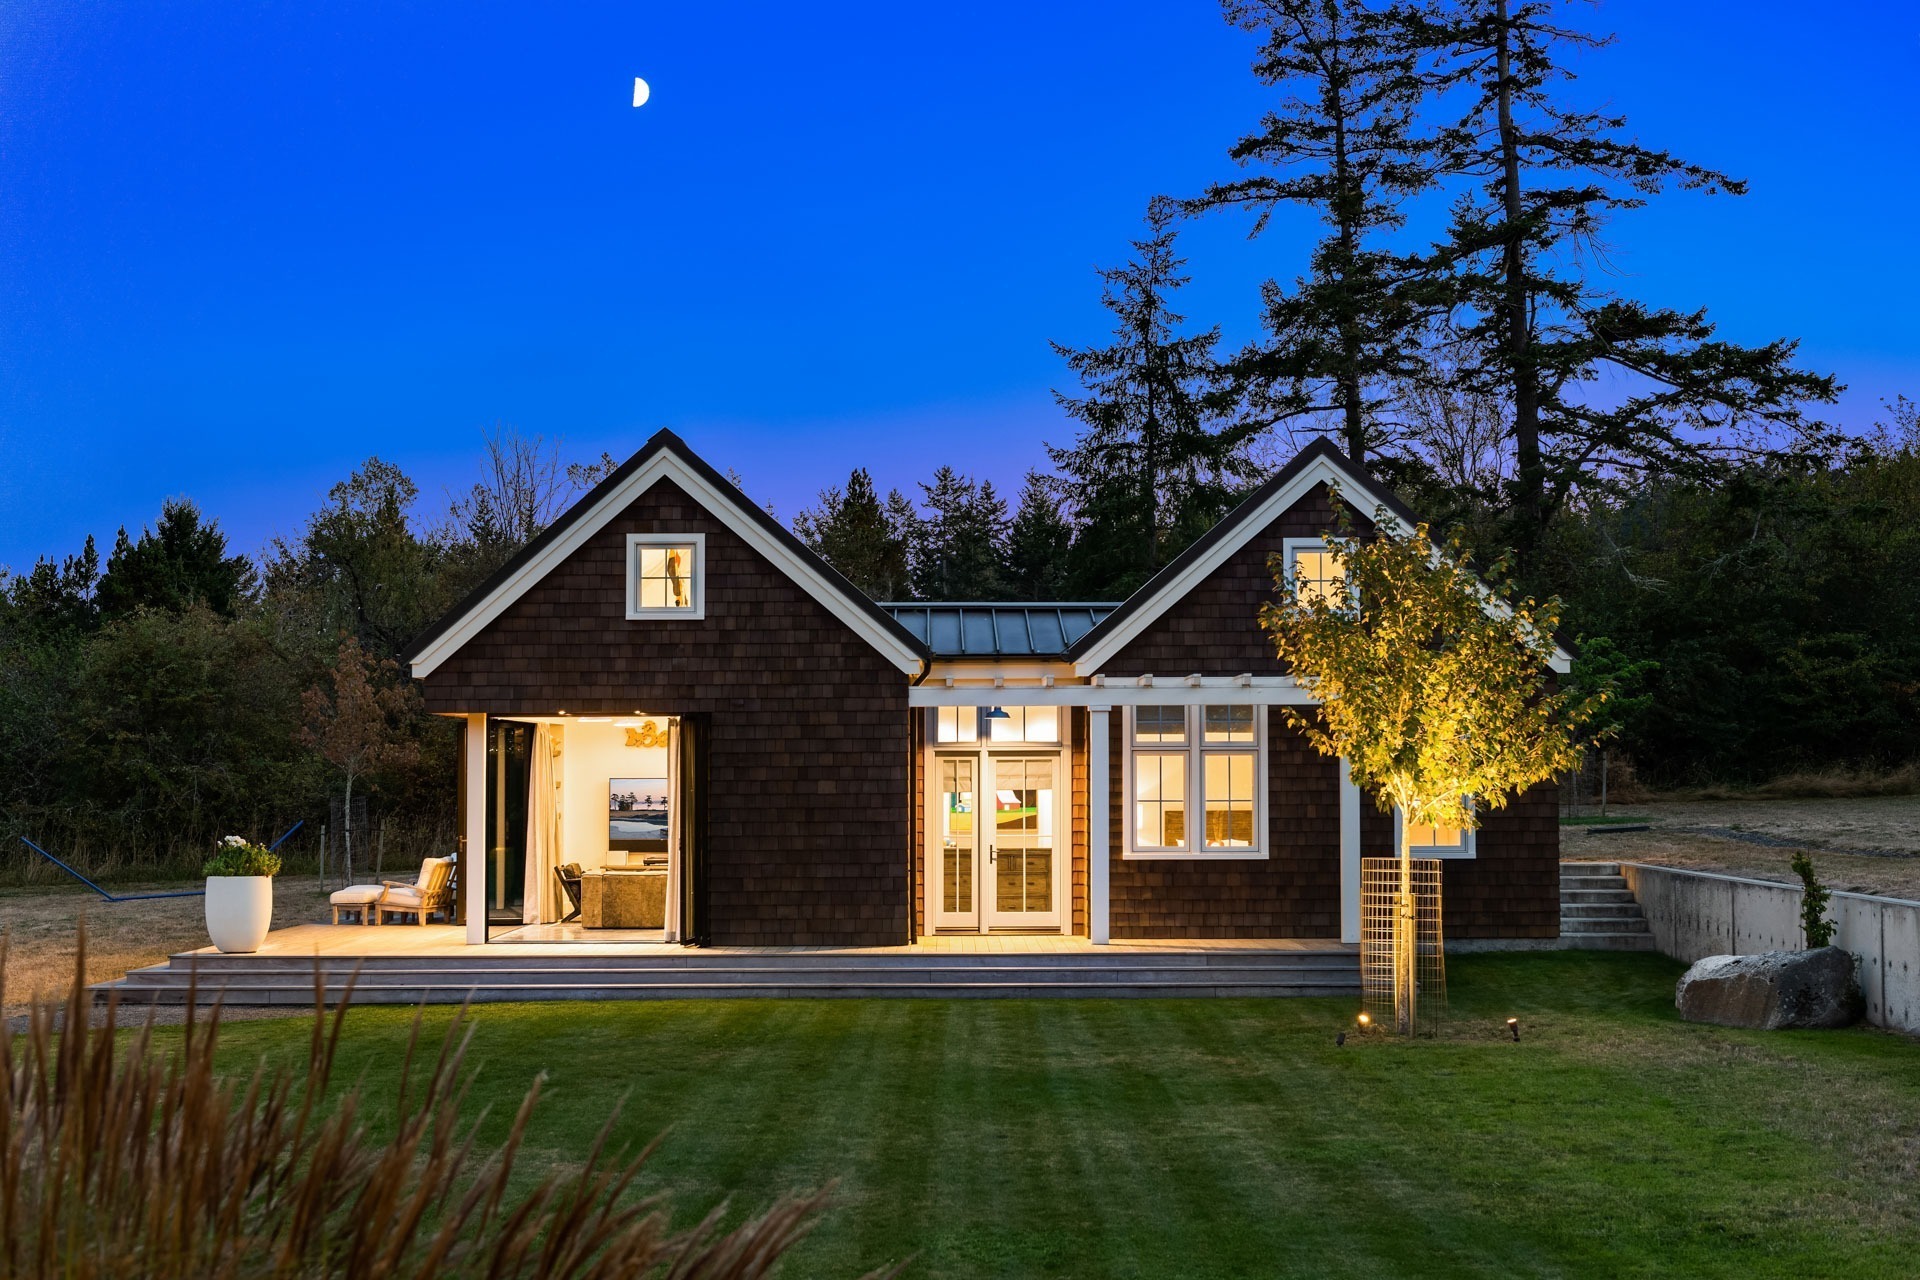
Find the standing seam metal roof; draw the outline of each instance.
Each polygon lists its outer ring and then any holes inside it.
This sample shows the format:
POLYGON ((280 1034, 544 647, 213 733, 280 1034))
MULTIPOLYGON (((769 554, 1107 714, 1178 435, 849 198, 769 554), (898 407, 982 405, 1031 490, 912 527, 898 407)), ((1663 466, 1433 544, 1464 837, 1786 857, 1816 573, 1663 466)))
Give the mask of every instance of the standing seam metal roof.
POLYGON ((1019 603, 997 602, 891 602, 879 606, 938 657, 1058 657, 1118 607, 1116 602, 1019 603))

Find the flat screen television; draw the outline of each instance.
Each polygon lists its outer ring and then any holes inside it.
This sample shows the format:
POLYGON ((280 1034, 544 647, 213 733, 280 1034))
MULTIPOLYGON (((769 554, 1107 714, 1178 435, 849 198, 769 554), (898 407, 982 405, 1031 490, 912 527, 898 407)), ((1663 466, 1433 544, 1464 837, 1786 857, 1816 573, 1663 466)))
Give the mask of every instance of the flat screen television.
POLYGON ((667 853, 670 810, 667 780, 663 778, 615 778, 609 780, 609 851, 667 853))

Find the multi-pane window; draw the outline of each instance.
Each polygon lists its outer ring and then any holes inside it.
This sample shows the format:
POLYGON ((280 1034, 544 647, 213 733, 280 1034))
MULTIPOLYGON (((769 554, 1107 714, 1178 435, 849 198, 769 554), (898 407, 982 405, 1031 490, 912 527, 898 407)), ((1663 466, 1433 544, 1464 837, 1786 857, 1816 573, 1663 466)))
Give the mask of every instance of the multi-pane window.
POLYGON ((1032 707, 1007 706, 988 708, 985 716, 991 742, 1024 742, 1053 744, 1060 742, 1059 709, 1054 707, 1032 707))
POLYGON ((995 743, 1026 743, 1056 745, 1061 742, 1061 713, 1058 707, 997 706, 993 707, 944 707, 935 709, 934 730, 936 743, 947 744, 974 743, 984 738, 995 743))
POLYGON ((680 538, 658 535, 630 535, 628 539, 628 618, 697 618, 705 615, 701 576, 704 539, 697 535, 680 538))
POLYGON ((1402 814, 1396 809, 1396 821, 1404 832, 1412 856, 1430 858, 1472 858, 1476 856, 1475 831, 1469 828, 1429 824, 1406 824, 1402 814))
POLYGON ((935 741, 941 743, 970 743, 978 740, 979 709, 974 707, 943 707, 935 709, 936 729, 935 741))
POLYGON ((1128 782, 1131 808, 1128 853, 1134 855, 1261 856, 1264 708, 1234 705, 1142 705, 1129 710, 1128 782), (1193 823, 1189 815, 1197 806, 1202 821, 1193 823))
POLYGON ((1321 601, 1332 607, 1345 608, 1351 603, 1352 596, 1343 570, 1324 542, 1313 539, 1287 539, 1285 546, 1288 576, 1296 598, 1303 603, 1321 601))

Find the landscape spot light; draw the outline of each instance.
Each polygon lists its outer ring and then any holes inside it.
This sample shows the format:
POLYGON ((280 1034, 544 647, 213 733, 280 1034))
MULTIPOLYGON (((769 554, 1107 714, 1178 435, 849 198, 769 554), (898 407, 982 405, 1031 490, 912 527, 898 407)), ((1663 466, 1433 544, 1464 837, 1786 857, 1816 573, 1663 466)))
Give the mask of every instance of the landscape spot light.
POLYGON ((1369 1013, 1362 1011, 1357 1018, 1357 1024, 1362 1031, 1369 1029, 1371 1024, 1371 1019, 1369 1013))
POLYGON ((1520 1041, 1519 1022, 1517 1018, 1511 1017, 1506 1020, 1506 1025, 1512 1036, 1512 1040, 1516 1043, 1520 1041))
POLYGON ((1336 1047, 1344 1046, 1347 1037, 1345 1031, 1340 1031, 1336 1037, 1336 1047))

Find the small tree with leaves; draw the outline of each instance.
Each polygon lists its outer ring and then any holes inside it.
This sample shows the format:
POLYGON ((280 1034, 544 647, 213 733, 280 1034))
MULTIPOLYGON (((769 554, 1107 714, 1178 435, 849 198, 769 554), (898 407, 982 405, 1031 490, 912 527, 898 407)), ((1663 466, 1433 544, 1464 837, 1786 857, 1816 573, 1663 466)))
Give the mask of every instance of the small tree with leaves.
POLYGON ((343 776, 345 786, 344 871, 352 879, 352 801, 356 783, 372 772, 409 765, 418 756, 419 746, 410 729, 416 710, 416 696, 411 686, 398 679, 397 663, 369 655, 354 636, 343 636, 329 678, 307 690, 302 698, 305 723, 297 736, 301 744, 312 749, 343 776))
POLYGON ((1406 832, 1424 825, 1470 829, 1523 790, 1566 771, 1578 757, 1571 725, 1583 718, 1571 695, 1554 687, 1550 672, 1557 605, 1503 600, 1506 566, 1498 563, 1483 580, 1457 542, 1436 548, 1423 524, 1408 532, 1383 509, 1375 517, 1385 536, 1363 536, 1345 520, 1327 545, 1346 590, 1318 590, 1292 581, 1279 558, 1272 563, 1281 598, 1262 607, 1259 617, 1280 658, 1319 704, 1311 709, 1284 708, 1287 719, 1319 753, 1345 761, 1356 784, 1401 812, 1400 889, 1394 943, 1396 1024, 1403 1034, 1412 1034, 1415 1010, 1411 854, 1406 832))
POLYGON ((1803 883, 1802 923, 1806 946, 1811 950, 1831 945, 1837 926, 1825 916, 1832 892, 1820 881, 1810 856, 1804 849, 1793 854, 1790 866, 1803 883))

